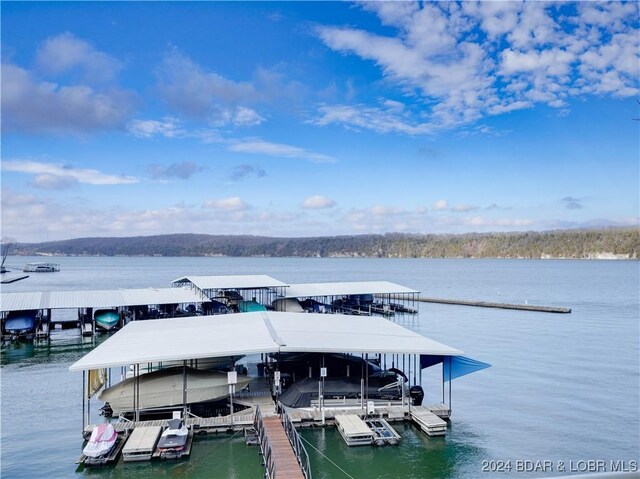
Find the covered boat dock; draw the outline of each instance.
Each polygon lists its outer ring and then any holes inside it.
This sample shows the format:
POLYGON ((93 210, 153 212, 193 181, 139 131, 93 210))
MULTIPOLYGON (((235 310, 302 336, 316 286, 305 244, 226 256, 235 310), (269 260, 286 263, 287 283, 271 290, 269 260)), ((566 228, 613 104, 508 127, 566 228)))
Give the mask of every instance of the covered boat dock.
MULTIPOLYGON (((172 281, 172 287, 188 287, 211 300, 213 306, 220 304, 226 307, 231 311, 249 312, 258 309, 265 309, 271 306, 273 301, 284 296, 288 285, 267 275, 261 274, 257 275, 235 275, 213 276, 185 276, 172 281), (245 305, 247 310, 242 309, 245 305)), ((210 309, 213 314, 217 312, 214 307, 210 309)))
POLYGON ((0 297, 3 331, 5 318, 11 313, 25 311, 37 311, 39 319, 36 329, 36 337, 48 338, 53 324, 52 310, 74 309, 78 310, 78 323, 83 335, 92 335, 96 330, 94 312, 103 309, 113 309, 119 316, 120 327, 130 320, 145 319, 152 316, 150 306, 157 306, 160 310, 155 314, 170 316, 178 314, 178 305, 202 304, 210 300, 197 292, 187 288, 140 288, 135 289, 34 292, 1 292, 0 297))
POLYGON ((287 290, 285 298, 301 300, 305 309, 315 312, 334 312, 348 314, 367 315, 376 314, 389 316, 398 313, 417 314, 417 302, 419 291, 388 281, 359 281, 355 282, 342 282, 308 283, 291 284, 287 290))
MULTIPOLYGON (((130 323, 75 363, 68 369, 82 372, 84 384, 87 372, 116 367, 175 361, 181 361, 186 365, 188 360, 256 354, 276 356, 287 353, 304 353, 351 354, 365 357, 369 354, 394 354, 408 356, 408 377, 411 377, 412 364, 425 363, 423 357, 437 358, 430 363, 461 357, 462 352, 419 334, 381 317, 360 317, 351 315, 278 312, 266 311, 224 316, 218 315, 136 322, 130 323)), ((278 404, 278 408, 290 423, 294 420, 300 427, 306 414, 312 417, 315 424, 325 424, 325 418, 334 417, 344 408, 351 414, 367 416, 370 406, 365 395, 350 405, 328 405, 324 403, 320 382, 318 404, 309 410, 295 410, 278 404)), ((401 406, 386 407, 382 403, 374 410, 379 418, 386 410, 391 420, 394 408, 403 410, 394 416, 402 420, 411 420, 411 401, 403 397, 401 406)), ((197 430, 205 430, 212 418, 201 418, 190 415, 188 422, 197 430)), ((237 428, 243 425, 234 422, 233 416, 215 418, 220 427, 237 428)), ((185 394, 183 407, 183 417, 189 416, 185 394)), ((83 431, 90 429, 88 413, 86 419, 86 429, 83 413, 83 431)), ((137 409, 135 426, 143 426, 137 409)), ((133 370, 139 375, 139 366, 133 370)), ((257 407, 253 407, 254 418, 257 407)), ((277 413, 275 409, 269 415, 277 413)))

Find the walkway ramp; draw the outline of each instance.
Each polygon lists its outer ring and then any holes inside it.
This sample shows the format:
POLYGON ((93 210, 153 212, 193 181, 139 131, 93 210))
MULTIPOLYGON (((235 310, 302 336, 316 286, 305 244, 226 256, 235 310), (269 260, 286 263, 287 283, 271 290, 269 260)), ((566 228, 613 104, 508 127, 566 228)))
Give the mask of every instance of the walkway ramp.
POLYGON ((445 435, 448 423, 427 409, 421 406, 418 406, 411 409, 411 418, 428 436, 438 436, 445 435))
POLYGON ((275 478, 280 479, 305 479, 304 475, 286 433, 283 425, 279 417, 275 416, 271 417, 265 417, 262 419, 265 431, 271 448, 273 461, 275 468, 275 478))

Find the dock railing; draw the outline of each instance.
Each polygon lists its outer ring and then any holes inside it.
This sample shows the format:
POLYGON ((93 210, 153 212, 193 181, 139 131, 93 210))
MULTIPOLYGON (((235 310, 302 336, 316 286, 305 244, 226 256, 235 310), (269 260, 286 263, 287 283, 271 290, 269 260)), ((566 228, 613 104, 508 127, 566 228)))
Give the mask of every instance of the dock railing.
POLYGON ((263 457, 268 479, 275 479, 275 462, 273 458, 273 453, 264 426, 261 412, 259 406, 256 406, 256 409, 254 421, 254 427, 258 436, 260 446, 263 457))
POLYGON ((296 455, 297 460, 301 467, 305 479, 312 479, 312 477, 309 456, 303 444, 300 436, 287 413, 283 410, 280 415, 280 418, 285 430, 285 432, 289 440, 296 455))

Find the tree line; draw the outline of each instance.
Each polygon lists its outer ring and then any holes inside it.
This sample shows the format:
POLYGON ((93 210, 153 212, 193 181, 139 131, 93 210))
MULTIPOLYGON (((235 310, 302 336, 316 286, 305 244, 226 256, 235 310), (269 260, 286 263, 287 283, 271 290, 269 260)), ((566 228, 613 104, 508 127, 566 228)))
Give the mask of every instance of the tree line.
POLYGON ((251 257, 255 256, 278 257, 334 257, 338 256, 361 257, 455 258, 591 258, 605 255, 636 259, 640 251, 640 230, 636 228, 612 228, 593 230, 561 230, 542 232, 491 233, 474 233, 450 235, 392 233, 379 235, 365 235, 295 238, 285 238, 241 235, 236 236, 197 234, 176 234, 129 237, 105 237, 83 238, 41 243, 16 243, 11 254, 31 255, 38 254, 108 256, 214 256, 251 257))

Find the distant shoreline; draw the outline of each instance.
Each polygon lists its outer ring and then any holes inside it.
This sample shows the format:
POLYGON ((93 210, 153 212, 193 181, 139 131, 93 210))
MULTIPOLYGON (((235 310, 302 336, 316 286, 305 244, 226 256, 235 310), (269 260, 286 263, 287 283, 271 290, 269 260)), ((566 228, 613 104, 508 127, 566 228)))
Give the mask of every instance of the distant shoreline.
POLYGON ((640 230, 636 228, 610 228, 593 230, 559 230, 543 232, 494 233, 471 233, 456 235, 425 235, 392 233, 381 235, 365 235, 289 238, 250 236, 230 236, 199 234, 174 234, 151 236, 126 237, 82 238, 51 242, 13 245, 10 255, 19 256, 154 257, 288 257, 369 258, 516 259, 577 259, 600 260, 636 260, 640 258, 640 230))
POLYGON ((130 255, 103 255, 97 254, 93 255, 83 254, 21 254, 16 253, 11 256, 16 257, 69 258, 115 258, 119 257, 124 258, 232 258, 262 258, 285 259, 375 259, 381 260, 390 259, 425 259, 448 260, 456 260, 460 259, 469 260, 511 260, 536 261, 638 261, 640 258, 628 257, 584 257, 580 258, 562 257, 487 257, 402 257, 358 256, 267 256, 263 255, 249 256, 202 255, 193 256, 183 255, 146 255, 142 254, 130 255))

